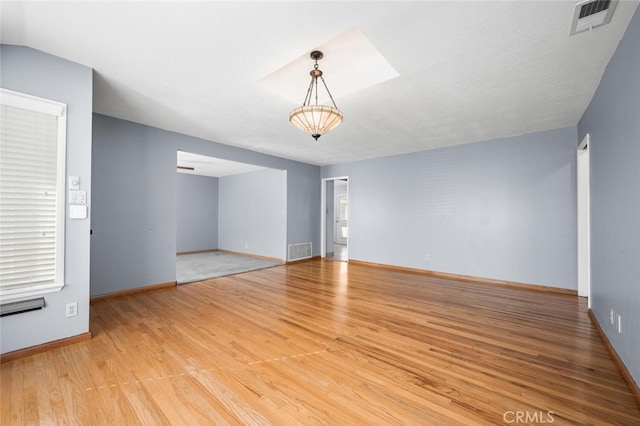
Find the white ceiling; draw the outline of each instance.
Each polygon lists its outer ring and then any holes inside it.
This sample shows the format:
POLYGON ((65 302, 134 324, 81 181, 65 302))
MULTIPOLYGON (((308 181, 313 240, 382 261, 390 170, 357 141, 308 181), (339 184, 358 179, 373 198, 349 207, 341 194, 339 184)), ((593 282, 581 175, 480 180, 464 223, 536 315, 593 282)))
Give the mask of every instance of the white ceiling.
MULTIPOLYGON (((248 149, 319 165, 331 164, 423 150, 568 126, 577 124, 593 95, 602 75, 639 2, 619 2, 610 24, 569 37, 575 1, 437 1, 213 2, 1 2, 1 42, 24 45, 89 66, 95 69, 94 108, 95 112, 248 149), (330 70, 342 68, 329 50, 320 64, 328 85, 345 118, 344 123, 317 141, 288 124, 288 112, 298 105, 266 89, 260 81, 278 69, 355 27, 400 75, 395 78, 348 94, 332 89, 330 70)), ((304 99, 309 78, 307 72, 291 83, 304 99)))

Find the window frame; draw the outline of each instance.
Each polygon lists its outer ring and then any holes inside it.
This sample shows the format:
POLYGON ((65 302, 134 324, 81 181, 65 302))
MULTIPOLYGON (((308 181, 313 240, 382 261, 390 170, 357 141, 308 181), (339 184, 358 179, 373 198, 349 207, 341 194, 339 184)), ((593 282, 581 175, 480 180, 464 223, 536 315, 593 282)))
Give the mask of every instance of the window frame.
POLYGON ((14 288, 0 288, 0 302, 12 301, 61 291, 65 284, 65 240, 66 206, 66 142, 67 120, 67 104, 3 88, 0 88, 0 104, 13 107, 51 115, 57 117, 56 200, 56 243, 55 247, 56 257, 56 271, 54 283, 26 285, 14 288))

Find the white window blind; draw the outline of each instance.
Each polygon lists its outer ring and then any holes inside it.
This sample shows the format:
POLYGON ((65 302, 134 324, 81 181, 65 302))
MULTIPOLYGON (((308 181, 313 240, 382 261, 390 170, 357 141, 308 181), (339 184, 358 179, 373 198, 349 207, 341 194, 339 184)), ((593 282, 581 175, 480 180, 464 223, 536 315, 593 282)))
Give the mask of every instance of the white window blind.
POLYGON ((64 105, 42 99, 3 90, 0 94, 0 297, 6 299, 27 296, 60 290, 64 281, 64 219, 65 133, 66 123, 64 105))

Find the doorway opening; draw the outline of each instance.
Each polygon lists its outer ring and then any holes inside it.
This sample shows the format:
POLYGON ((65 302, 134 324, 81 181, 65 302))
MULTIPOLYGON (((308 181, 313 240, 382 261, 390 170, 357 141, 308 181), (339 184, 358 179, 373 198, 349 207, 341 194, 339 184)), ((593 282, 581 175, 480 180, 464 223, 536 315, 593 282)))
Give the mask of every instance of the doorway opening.
POLYGON ((348 177, 322 178, 322 198, 321 202, 322 206, 321 241, 321 256, 328 259, 343 261, 348 261, 349 217, 349 192, 348 177))
POLYGON ((176 280, 179 284, 268 267, 285 263, 286 251, 287 171, 275 169, 177 150, 176 207, 176 280))
POLYGON ((588 133, 578 146, 577 155, 577 233, 578 240, 577 242, 578 248, 578 295, 587 298, 588 307, 591 308, 590 291, 590 174, 589 147, 590 137, 588 133))

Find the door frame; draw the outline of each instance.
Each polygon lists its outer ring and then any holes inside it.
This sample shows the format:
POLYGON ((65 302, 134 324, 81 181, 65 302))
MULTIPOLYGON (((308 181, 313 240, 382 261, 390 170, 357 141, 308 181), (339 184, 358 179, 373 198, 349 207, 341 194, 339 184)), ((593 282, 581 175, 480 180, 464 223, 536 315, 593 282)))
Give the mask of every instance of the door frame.
MULTIPOLYGON (((350 193, 349 176, 338 176, 340 177, 322 178, 321 181, 321 253, 321 257, 325 259, 327 252, 326 230, 327 210, 327 201, 326 199, 327 195, 326 186, 328 182, 332 182, 338 180, 346 180, 347 184, 347 199, 350 200, 350 193)), ((346 244, 349 245, 349 242, 346 244)))
POLYGON ((577 265, 578 295, 587 298, 588 308, 591 308, 591 287, 590 282, 591 278, 590 249, 590 162, 589 152, 590 135, 587 133, 579 145, 577 151, 576 163, 577 177, 577 265))

